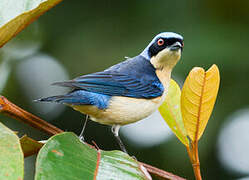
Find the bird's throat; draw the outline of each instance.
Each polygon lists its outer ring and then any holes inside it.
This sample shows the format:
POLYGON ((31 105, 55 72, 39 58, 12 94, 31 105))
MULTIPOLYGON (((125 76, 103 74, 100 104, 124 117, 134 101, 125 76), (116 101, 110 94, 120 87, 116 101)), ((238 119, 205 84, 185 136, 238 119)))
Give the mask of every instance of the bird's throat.
POLYGON ((156 74, 160 81, 163 85, 164 89, 167 90, 169 86, 169 84, 171 77, 171 73, 172 69, 166 68, 162 68, 164 69, 158 69, 156 70, 156 74))
POLYGON ((179 60, 181 56, 181 50, 176 51, 172 51, 167 48, 160 52, 155 56, 151 57, 150 61, 151 63, 155 68, 156 69, 163 69, 170 70, 170 73, 174 67, 179 60))

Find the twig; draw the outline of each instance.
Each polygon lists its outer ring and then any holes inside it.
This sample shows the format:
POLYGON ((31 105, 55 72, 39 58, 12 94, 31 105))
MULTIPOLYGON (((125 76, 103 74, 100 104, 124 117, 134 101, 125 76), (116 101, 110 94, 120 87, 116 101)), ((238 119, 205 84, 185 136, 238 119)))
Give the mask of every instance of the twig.
POLYGON ((194 141, 196 142, 191 142, 191 147, 187 147, 187 151, 192 165, 193 170, 195 175, 195 179, 198 180, 202 180, 200 169, 200 165, 198 151, 198 141, 194 141))
MULTIPOLYGON (((37 129, 47 133, 51 135, 53 135, 64 132, 64 131, 43 120, 36 116, 24 110, 7 100, 8 99, 0 95, 0 113, 2 113, 13 118, 25 123, 37 129)), ((185 179, 168 172, 165 171, 152 166, 141 162, 138 163, 140 163, 146 168, 148 172, 157 176, 165 179, 178 180, 185 180, 185 179)))
POLYGON ((147 170, 150 173, 162 178, 173 180, 185 180, 184 178, 177 176, 173 174, 157 168, 147 164, 140 162, 147 170))
POLYGON ((49 134, 50 135, 55 135, 55 134, 63 132, 64 131, 60 129, 47 122, 36 116, 22 109, 9 101, 8 100, 8 99, 3 96, 0 96, 0 113, 2 113, 8 116, 25 123, 37 129, 49 134))
POLYGON ((195 158, 194 158, 195 160, 193 164, 192 165, 193 167, 196 180, 202 180, 200 169, 200 165, 198 151, 198 141, 195 141, 193 144, 193 153, 195 154, 193 154, 195 158))

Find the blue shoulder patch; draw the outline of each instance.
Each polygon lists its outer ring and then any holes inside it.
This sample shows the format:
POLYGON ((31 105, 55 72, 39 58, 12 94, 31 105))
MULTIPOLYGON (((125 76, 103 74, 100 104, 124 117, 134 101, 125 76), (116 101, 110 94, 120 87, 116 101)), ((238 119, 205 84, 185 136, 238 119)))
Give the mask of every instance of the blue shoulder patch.
POLYGON ((108 108, 109 102, 109 101, 111 98, 112 97, 107 95, 96 93, 90 92, 82 90, 75 90, 75 91, 67 95, 72 97, 71 98, 72 101, 67 103, 69 103, 75 105, 93 105, 99 108, 100 109, 104 109, 108 108))

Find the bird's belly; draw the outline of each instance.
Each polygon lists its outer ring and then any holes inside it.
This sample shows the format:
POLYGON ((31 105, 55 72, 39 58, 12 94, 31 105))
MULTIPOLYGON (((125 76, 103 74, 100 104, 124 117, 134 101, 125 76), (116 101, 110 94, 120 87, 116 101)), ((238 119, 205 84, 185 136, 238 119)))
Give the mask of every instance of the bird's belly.
POLYGON ((123 125, 135 122, 140 120, 148 116, 154 112, 161 104, 165 97, 163 94, 163 96, 151 99, 139 99, 127 97, 115 96, 111 98, 108 108, 103 110, 99 109, 95 106, 86 105, 80 106, 73 106, 74 109, 86 114, 90 115, 91 119, 102 124, 114 125, 115 124, 123 125))

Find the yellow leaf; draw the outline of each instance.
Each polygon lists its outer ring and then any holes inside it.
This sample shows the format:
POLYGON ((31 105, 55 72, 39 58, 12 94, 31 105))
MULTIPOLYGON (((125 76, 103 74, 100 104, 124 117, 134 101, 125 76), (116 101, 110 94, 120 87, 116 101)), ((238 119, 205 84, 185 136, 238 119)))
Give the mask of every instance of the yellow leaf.
POLYGON ((204 131, 213 109, 219 88, 220 78, 218 67, 216 65, 212 65, 212 67, 205 72, 204 68, 197 67, 193 68, 186 79, 186 80, 182 89, 181 102, 181 108, 183 119, 184 125, 186 129, 188 135, 192 141, 198 141, 202 135, 204 131))
POLYGON ((159 107, 159 111, 162 116, 168 125, 177 137, 185 146, 189 146, 189 142, 187 138, 186 131, 183 123, 180 105, 180 102, 181 92, 180 88, 176 82, 172 79, 171 79, 169 88, 168 93, 165 100, 161 106, 159 107))
POLYGON ((12 0, 1 0, 1 5, 0 9, 1 13, 0 20, 0 47, 1 47, 12 38, 16 35, 27 26, 35 20, 41 15, 57 4, 63 0, 60 0, 28 0, 18 0, 18 4, 16 1, 16 3, 12 0))

